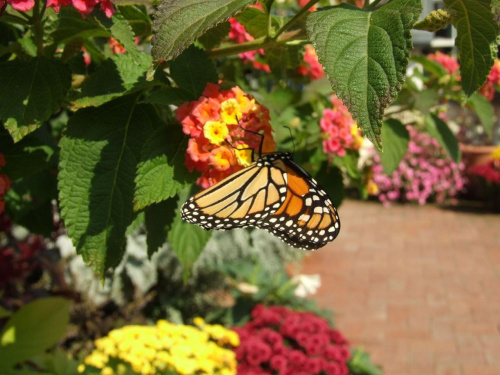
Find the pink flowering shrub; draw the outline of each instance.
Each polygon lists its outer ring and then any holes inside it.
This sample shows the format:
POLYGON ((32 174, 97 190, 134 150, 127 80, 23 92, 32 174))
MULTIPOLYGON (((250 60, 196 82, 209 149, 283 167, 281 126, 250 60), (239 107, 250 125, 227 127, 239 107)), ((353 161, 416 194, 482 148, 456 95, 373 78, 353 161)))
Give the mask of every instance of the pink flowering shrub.
POLYGON ((190 171, 197 170, 203 174, 196 183, 205 189, 235 172, 251 164, 251 150, 258 152, 262 137, 250 132, 262 132, 264 138, 262 151, 265 153, 274 152, 276 147, 272 134, 269 112, 267 108, 260 104, 251 96, 244 93, 238 86, 228 90, 222 90, 218 85, 209 83, 199 100, 185 103, 175 110, 177 120, 182 124, 184 133, 190 135, 186 156, 185 164, 190 171))
POLYGON ((360 131, 348 110, 346 106, 343 105, 342 100, 333 95, 331 97, 333 108, 328 108, 323 111, 323 116, 320 120, 320 126, 323 133, 323 151, 328 154, 337 155, 343 157, 346 153, 346 149, 358 150, 361 146, 363 140, 360 131))
POLYGON ((448 74, 459 77, 459 70, 460 66, 458 62, 455 58, 451 56, 438 51, 437 53, 427 55, 427 58, 434 61, 438 62, 446 70, 448 74))
POLYGON ((410 134, 410 140, 407 153, 391 176, 385 174, 378 155, 375 155, 375 163, 373 167, 373 180, 378 188, 378 199, 387 206, 392 202, 400 201, 417 202, 422 205, 432 199, 438 202, 442 202, 448 198, 454 197, 464 186, 464 180, 461 174, 464 166, 454 163, 440 145, 437 140, 426 134, 419 132, 408 126, 407 128, 410 134))
MULTIPOLYGON (((4 211, 5 205, 5 201, 4 203, 3 198, 4 196, 6 191, 10 189, 10 180, 6 175, 2 174, 0 174, 0 214, 4 211)), ((4 165, 5 167, 5 159, 3 155, 4 154, 0 154, 0 170, 4 165)))
POLYGON ((281 306, 266 307, 258 305, 252 310, 252 320, 242 327, 233 329, 239 334, 241 345, 235 349, 238 362, 238 374, 243 375, 272 374, 295 375, 312 375, 317 374, 340 375, 348 375, 348 369, 346 363, 350 356, 348 348, 348 343, 338 330, 330 328, 326 320, 310 312, 297 312, 281 306))

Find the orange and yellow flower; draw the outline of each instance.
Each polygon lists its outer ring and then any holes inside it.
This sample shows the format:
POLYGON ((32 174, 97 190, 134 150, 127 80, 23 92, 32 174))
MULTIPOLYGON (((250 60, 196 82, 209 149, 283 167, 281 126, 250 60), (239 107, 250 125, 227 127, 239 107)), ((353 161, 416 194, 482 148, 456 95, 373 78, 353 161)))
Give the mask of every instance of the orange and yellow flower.
POLYGON ((188 142, 185 164, 190 171, 197 170, 203 174, 196 183, 205 189, 231 174, 251 164, 253 151, 258 152, 262 141, 262 153, 275 152, 276 146, 272 133, 269 111, 252 97, 244 92, 238 86, 228 90, 222 90, 219 85, 209 83, 201 96, 197 101, 187 102, 175 110, 177 120, 182 124, 183 132, 191 137, 188 142))

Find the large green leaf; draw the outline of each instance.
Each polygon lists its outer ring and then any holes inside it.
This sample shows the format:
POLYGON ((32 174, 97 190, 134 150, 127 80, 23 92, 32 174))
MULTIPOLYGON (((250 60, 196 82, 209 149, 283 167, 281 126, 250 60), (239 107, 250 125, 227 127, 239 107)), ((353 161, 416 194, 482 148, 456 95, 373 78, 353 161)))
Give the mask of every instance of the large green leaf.
POLYGON ((151 56, 145 54, 135 55, 127 53, 115 55, 101 65, 82 85, 81 93, 77 99, 73 102, 74 108, 83 108, 91 106, 99 106, 113 99, 132 91, 137 88, 150 85, 146 80, 146 74, 151 62, 151 56))
POLYGON ((456 45, 460 54, 461 86, 468 97, 484 84, 492 66, 497 53, 499 26, 494 20, 490 6, 491 0, 444 0, 445 6, 453 16, 452 23, 457 30, 456 45))
POLYGON ((485 97, 478 93, 474 93, 467 99, 466 103, 476 114, 482 124, 483 124, 486 134, 490 137, 492 136, 494 119, 494 113, 492 105, 485 97))
POLYGON ((180 88, 190 93, 194 99, 198 99, 201 95, 208 82, 217 83, 218 78, 214 64, 208 57, 204 51, 196 47, 192 46, 187 49, 170 64, 171 71, 170 71, 172 79, 175 81, 180 88))
POLYGON ((3 373, 3 369, 8 370, 15 364, 31 358, 35 355, 41 354, 59 341, 65 332, 69 319, 69 315, 70 301, 57 297, 50 297, 48 298, 40 298, 24 306, 10 317, 0 334, 0 373, 3 373))
POLYGON ((328 194, 334 206, 338 208, 341 204, 344 198, 345 193, 343 183, 342 173, 340 169, 334 165, 330 165, 329 163, 325 161, 321 165, 318 171, 315 176, 315 178, 318 182, 325 190, 328 194))
POLYGON ((178 199, 178 197, 176 196, 148 207, 145 212, 145 218, 147 237, 148 256, 150 257, 166 242, 168 233, 171 229, 174 218, 175 218, 178 199))
POLYGON ((174 220, 171 229, 168 234, 168 239, 178 259, 184 268, 184 272, 185 278, 192 266, 204 248, 211 236, 211 232, 204 230, 200 227, 183 221, 180 214, 180 208, 189 197, 191 193, 190 189, 186 189, 179 193, 179 201, 174 220))
POLYGON ((45 169, 54 155, 54 150, 49 146, 40 141, 36 136, 36 133, 29 134, 20 141, 15 144, 9 133, 4 129, 0 128, 0 149, 5 158, 6 165, 2 167, 1 173, 7 175, 11 181, 27 176, 45 169))
POLYGON ((385 174, 390 175, 397 169, 402 159, 407 152, 409 140, 409 133, 405 126, 399 121, 395 119, 389 119, 383 123, 382 132, 382 139, 385 145, 384 151, 379 153, 381 163, 383 167, 385 174))
POLYGON ((152 50, 152 54, 155 60, 170 60, 176 57, 186 48, 201 36, 209 29, 226 20, 233 15, 239 10, 251 4, 255 3, 255 0, 164 0, 160 5, 155 15, 155 20, 153 24, 153 29, 156 33, 152 41, 153 46, 152 50))
POLYGON ((78 253, 83 255, 84 260, 102 275, 106 270, 119 262, 123 253, 125 244, 125 231, 134 218, 133 204, 134 184, 139 155, 146 140, 161 124, 153 108, 147 104, 136 104, 136 96, 128 96, 115 100, 97 108, 90 108, 78 111, 69 121, 67 130, 60 142, 60 162, 59 186, 62 217, 78 253))
POLYGON ((37 57, 28 62, 13 60, 0 64, 0 118, 11 135, 15 142, 17 142, 40 126, 42 122, 48 120, 53 113, 58 110, 71 84, 71 78, 69 70, 61 63, 57 61, 51 61, 43 57, 37 57))
POLYGON ((451 131, 446 123, 442 120, 436 115, 432 113, 428 114, 424 121, 426 129, 433 137, 437 139, 440 144, 455 163, 460 163, 461 155, 457 138, 455 136, 451 131))
POLYGON ((182 131, 181 126, 171 125, 157 129, 148 139, 145 143, 141 156, 137 171, 137 175, 135 179, 136 187, 134 201, 134 209, 139 210, 151 204, 159 202, 177 195, 177 193, 188 185, 194 182, 196 175, 188 171, 184 164, 188 138, 182 131))
POLYGON ((420 0, 394 0, 372 11, 363 10, 346 4, 324 9, 310 14, 307 20, 307 28, 310 38, 314 44, 320 60, 330 80, 335 93, 340 97, 360 126, 366 136, 381 150, 382 146, 380 136, 383 111, 397 95, 404 81, 408 57, 412 47, 410 30, 420 14, 422 7, 420 0))

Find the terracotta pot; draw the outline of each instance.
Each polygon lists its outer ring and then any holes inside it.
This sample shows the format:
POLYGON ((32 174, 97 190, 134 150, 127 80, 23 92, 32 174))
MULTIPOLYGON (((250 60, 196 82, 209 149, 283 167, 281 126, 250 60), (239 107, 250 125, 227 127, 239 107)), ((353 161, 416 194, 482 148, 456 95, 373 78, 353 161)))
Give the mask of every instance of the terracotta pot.
POLYGON ((460 148, 462 153, 462 160, 464 164, 466 169, 466 174, 469 167, 480 165, 488 163, 491 159, 491 154, 497 146, 487 146, 483 145, 479 146, 469 145, 460 144, 460 148))

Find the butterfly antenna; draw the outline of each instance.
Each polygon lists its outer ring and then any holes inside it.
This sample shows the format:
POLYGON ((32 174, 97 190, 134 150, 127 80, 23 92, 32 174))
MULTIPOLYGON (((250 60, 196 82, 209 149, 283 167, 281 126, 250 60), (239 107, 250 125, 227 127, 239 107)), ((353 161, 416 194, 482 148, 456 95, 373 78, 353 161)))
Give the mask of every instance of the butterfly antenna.
MULTIPOLYGON (((259 158, 261 157, 262 153, 263 143, 264 139, 264 135, 258 132, 252 131, 254 130, 249 130, 245 128, 241 125, 237 116, 236 115, 236 119, 238 123, 238 126, 246 132, 248 132, 259 136, 260 138, 261 136, 261 141, 259 147, 259 158)), ((252 161, 254 156, 254 151, 252 148, 252 161)))
POLYGON ((293 139, 291 128, 287 126, 283 126, 289 130, 291 140, 292 140, 293 148, 293 152, 294 154, 296 149, 295 145, 294 138, 293 139))

